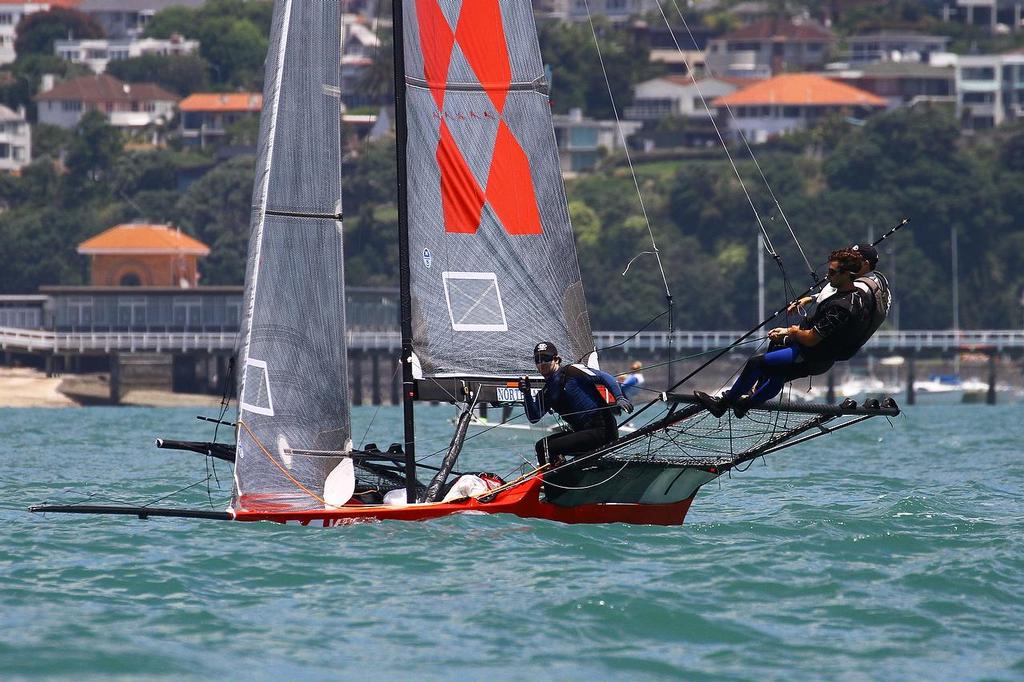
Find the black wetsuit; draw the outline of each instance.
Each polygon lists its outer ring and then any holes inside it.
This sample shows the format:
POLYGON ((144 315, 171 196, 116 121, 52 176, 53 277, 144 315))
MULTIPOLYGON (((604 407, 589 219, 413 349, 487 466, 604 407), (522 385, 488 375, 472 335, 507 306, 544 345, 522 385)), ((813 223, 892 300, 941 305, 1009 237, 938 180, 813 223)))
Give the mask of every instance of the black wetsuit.
POLYGON ((862 291, 856 289, 846 292, 838 292, 819 304, 813 316, 807 319, 806 328, 815 330, 822 339, 813 347, 790 342, 785 347, 756 355, 749 359, 737 379, 727 393, 729 397, 737 400, 757 387, 747 401, 748 408, 763 403, 777 395, 786 383, 798 378, 822 374, 828 371, 836 361, 852 358, 867 339, 867 330, 871 321, 870 305, 862 291))

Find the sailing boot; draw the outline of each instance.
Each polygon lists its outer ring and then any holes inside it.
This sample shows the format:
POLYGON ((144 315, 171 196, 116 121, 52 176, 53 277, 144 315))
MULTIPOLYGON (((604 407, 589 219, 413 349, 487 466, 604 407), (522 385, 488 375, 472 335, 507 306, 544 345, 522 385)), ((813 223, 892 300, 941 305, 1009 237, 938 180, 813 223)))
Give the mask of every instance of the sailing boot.
POLYGON ((737 400, 732 406, 732 409, 734 414, 737 419, 742 419, 747 413, 752 406, 751 402, 748 398, 737 400))
POLYGON ((708 411, 713 416, 720 419, 728 410, 731 404, 728 393, 723 394, 722 398, 716 398, 702 391, 695 391, 694 396, 708 411))

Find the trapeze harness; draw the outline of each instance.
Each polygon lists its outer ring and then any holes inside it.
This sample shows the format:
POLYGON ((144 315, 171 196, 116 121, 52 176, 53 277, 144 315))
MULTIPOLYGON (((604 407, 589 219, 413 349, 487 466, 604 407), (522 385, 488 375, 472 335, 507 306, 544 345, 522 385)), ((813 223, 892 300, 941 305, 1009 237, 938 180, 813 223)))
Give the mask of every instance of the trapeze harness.
POLYGON ((620 410, 613 406, 624 397, 618 383, 611 375, 578 363, 563 367, 546 379, 544 387, 536 399, 530 393, 524 394, 524 406, 530 423, 536 423, 549 411, 555 411, 571 427, 572 431, 553 435, 537 441, 536 450, 539 464, 543 465, 549 461, 556 462, 568 455, 579 455, 593 450, 616 439, 618 435, 615 416, 620 410))

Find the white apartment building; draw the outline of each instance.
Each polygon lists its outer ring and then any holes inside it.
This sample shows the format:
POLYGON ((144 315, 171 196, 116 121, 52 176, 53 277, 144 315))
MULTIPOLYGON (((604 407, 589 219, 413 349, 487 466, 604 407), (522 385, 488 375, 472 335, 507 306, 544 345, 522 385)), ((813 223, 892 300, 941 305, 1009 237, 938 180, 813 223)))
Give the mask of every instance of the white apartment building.
POLYGON ((77 0, 57 0, 35 1, 13 0, 0 0, 0 64, 12 63, 16 57, 15 47, 16 29, 19 22, 27 15, 41 11, 46 11, 53 7, 73 7, 77 4, 77 0))
POLYGON ((115 39, 137 37, 141 35, 152 18, 159 11, 172 6, 200 7, 206 0, 80 0, 75 8, 94 17, 102 26, 107 37, 115 39))
POLYGON ((85 64, 96 74, 104 73, 109 62, 113 61, 150 55, 167 56, 196 54, 199 49, 199 41, 186 39, 178 34, 168 39, 144 38, 61 40, 55 41, 55 54, 63 59, 74 63, 85 64))
POLYGON ((982 55, 959 55, 956 61, 956 74, 955 89, 957 101, 957 117, 967 129, 989 129, 1000 125, 1007 121, 1024 116, 1024 52, 1018 51, 1004 54, 982 55))
POLYGON ((561 170, 563 174, 569 175, 594 169, 602 157, 610 152, 624 147, 623 138, 627 139, 643 126, 641 122, 621 121, 621 135, 615 120, 598 120, 585 118, 580 109, 574 108, 566 115, 552 115, 556 141, 559 153, 561 170))
POLYGON ((31 131, 25 117, 24 108, 16 112, 0 104, 0 172, 8 172, 17 171, 31 162, 31 131))
POLYGON ((945 53, 951 41, 950 37, 895 31, 879 31, 847 37, 848 52, 843 55, 851 64, 862 64, 892 61, 930 63, 931 54, 945 53))

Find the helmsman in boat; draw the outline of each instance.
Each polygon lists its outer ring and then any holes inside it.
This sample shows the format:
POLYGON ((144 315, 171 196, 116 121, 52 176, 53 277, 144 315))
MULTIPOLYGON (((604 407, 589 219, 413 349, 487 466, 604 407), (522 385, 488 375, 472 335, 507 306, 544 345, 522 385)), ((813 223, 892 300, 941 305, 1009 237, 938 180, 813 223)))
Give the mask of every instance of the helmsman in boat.
POLYGON ((563 367, 554 344, 540 341, 534 348, 534 361, 545 382, 537 397, 533 397, 529 377, 520 378, 519 387, 523 394, 526 414, 531 423, 537 423, 549 410, 558 413, 572 431, 552 435, 538 441, 535 446, 539 465, 550 463, 555 466, 564 463, 565 457, 583 454, 594 450, 616 439, 618 435, 616 417, 621 411, 632 412, 633 406, 623 394, 618 382, 610 374, 575 363, 563 367))
POLYGON ((755 355, 748 360, 732 387, 718 399, 699 391, 694 395, 714 416, 721 417, 731 407, 737 417, 743 417, 748 410, 775 397, 788 382, 798 378, 822 374, 828 371, 836 361, 847 360, 854 356, 877 328, 874 315, 875 298, 854 284, 866 264, 862 251, 845 248, 830 253, 827 279, 834 293, 818 303, 817 310, 801 324, 772 329, 769 333, 771 344, 769 351, 755 355))

